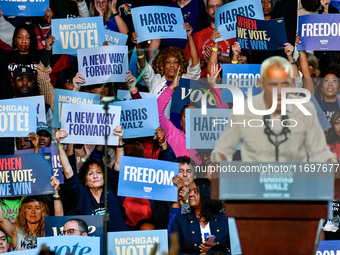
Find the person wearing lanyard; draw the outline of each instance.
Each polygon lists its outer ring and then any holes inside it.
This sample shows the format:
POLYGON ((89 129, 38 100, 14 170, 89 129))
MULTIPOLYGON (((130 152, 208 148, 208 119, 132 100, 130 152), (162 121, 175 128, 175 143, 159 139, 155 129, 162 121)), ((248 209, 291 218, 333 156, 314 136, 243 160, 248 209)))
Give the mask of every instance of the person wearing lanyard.
POLYGON ((46 40, 51 34, 51 20, 53 16, 53 12, 52 12, 51 8, 46 8, 45 11, 46 11, 44 16, 37 19, 38 23, 36 27, 35 26, 34 31, 36 35, 38 43, 38 50, 44 49, 46 46, 46 40))

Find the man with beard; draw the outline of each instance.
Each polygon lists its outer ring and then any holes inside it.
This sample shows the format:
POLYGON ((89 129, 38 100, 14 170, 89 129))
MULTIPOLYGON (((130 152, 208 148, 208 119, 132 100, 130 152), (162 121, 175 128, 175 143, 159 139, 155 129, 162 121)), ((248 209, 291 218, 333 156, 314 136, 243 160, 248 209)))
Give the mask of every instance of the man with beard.
MULTIPOLYGON (((201 78, 207 78, 207 65, 211 52, 212 52, 214 43, 211 38, 211 34, 215 31, 215 11, 224 4, 222 0, 207 0, 206 11, 209 17, 210 26, 198 32, 193 35, 193 39, 197 49, 198 55, 199 53, 201 72, 201 78)), ((230 63, 230 59, 229 56, 231 45, 235 42, 235 38, 219 42, 218 53, 218 63, 230 63)), ((189 46, 188 44, 185 49, 186 54, 188 59, 192 58, 191 57, 189 46)))

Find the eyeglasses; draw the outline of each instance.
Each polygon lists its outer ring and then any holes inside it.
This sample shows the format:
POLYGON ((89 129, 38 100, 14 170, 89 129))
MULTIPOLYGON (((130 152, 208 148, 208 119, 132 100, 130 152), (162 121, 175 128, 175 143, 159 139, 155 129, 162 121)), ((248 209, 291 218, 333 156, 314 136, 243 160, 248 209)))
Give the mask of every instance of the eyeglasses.
POLYGON ((19 82, 29 82, 33 83, 34 81, 35 80, 31 77, 22 77, 20 76, 16 78, 16 81, 19 82))
POLYGON ((216 4, 218 5, 210 5, 209 4, 208 9, 212 9, 216 8, 216 9, 222 6, 221 4, 216 4))
POLYGON ((74 235, 72 234, 76 231, 79 231, 80 233, 81 234, 85 232, 86 231, 82 231, 78 229, 67 229, 69 230, 64 230, 60 232, 60 235, 66 235, 67 232, 67 235, 74 235))
POLYGON ((108 4, 108 1, 98 1, 97 0, 96 5, 99 6, 103 5, 108 4))

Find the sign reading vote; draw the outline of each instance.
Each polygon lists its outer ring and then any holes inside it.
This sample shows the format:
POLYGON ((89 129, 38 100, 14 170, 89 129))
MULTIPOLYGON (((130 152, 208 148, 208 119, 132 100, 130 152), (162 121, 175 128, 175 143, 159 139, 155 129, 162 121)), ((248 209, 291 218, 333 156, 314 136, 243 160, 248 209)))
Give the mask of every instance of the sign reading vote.
POLYGON ((236 36, 237 15, 239 15, 250 18, 263 20, 264 18, 261 0, 239 0, 224 5, 219 8, 215 10, 215 25, 218 30, 222 36, 215 41, 222 41, 237 37, 236 36))
MULTIPOLYGON (((42 147, 44 148, 40 148, 39 151, 40 153, 44 153, 45 157, 47 160, 51 159, 53 172, 53 176, 57 176, 56 177, 60 182, 61 185, 62 183, 63 185, 64 181, 63 169, 60 161, 58 147, 42 147)), ((17 150, 16 149, 15 154, 25 154, 34 153, 34 149, 27 149, 25 150, 17 150)), ((64 146, 65 148, 66 150, 66 146, 64 146)))
POLYGON ((287 39, 284 19, 283 18, 271 20, 259 20, 248 18, 238 15, 237 16, 237 39, 242 49, 257 50, 259 51, 283 49, 287 39))
POLYGON ((36 16, 44 16, 45 12, 45 9, 49 7, 49 0, 1 0, 0 3, 0 9, 2 10, 2 14, 5 16, 31 16, 29 17, 36 16))
POLYGON ((147 6, 143 7, 131 8, 131 13, 135 30, 138 34, 137 41, 139 43, 148 40, 157 39, 172 38, 176 38, 187 39, 186 31, 184 30, 183 25, 184 21, 181 10, 180 8, 161 6, 147 6))
POLYGON ((84 105, 64 104, 62 114, 62 128, 66 130, 69 135, 63 139, 63 143, 105 145, 105 128, 108 135, 108 145, 118 145, 118 136, 113 134, 113 129, 120 124, 121 106, 109 106, 108 115, 106 118, 103 105, 84 105))
POLYGON ((164 230, 147 230, 139 231, 117 232, 108 232, 108 240, 111 240, 108 243, 108 254, 113 255, 125 255, 129 254, 138 255, 149 255, 153 249, 156 243, 158 247, 156 254, 168 254, 168 245, 167 230, 163 229, 164 230))
POLYGON ((53 216, 49 217, 45 217, 45 236, 58 236, 64 229, 63 230, 64 225, 68 220, 75 219, 80 219, 86 222, 88 226, 88 235, 91 236, 97 236, 100 238, 101 242, 101 250, 103 246, 103 216, 101 215, 72 215, 70 216, 63 216, 57 217, 53 216))
POLYGON ((153 98, 140 99, 136 100, 118 101, 112 103, 116 106, 121 106, 121 116, 120 123, 124 130, 124 134, 123 138, 130 138, 139 137, 154 136, 156 128, 160 127, 159 126, 159 119, 157 102, 157 98, 153 97, 153 98))
POLYGON ((185 116, 186 120, 186 149, 214 149, 216 141, 223 135, 226 126, 231 110, 229 109, 207 109, 207 114, 202 116, 201 109, 188 109, 187 107, 185 116))
POLYGON ((105 40, 108 44, 109 46, 120 45, 125 45, 127 41, 128 37, 128 35, 117 32, 112 31, 108 29, 105 29, 105 40))
POLYGON ((39 251, 44 243, 48 249, 56 254, 61 255, 73 254, 73 255, 96 254, 100 254, 100 238, 98 237, 81 236, 67 235, 68 236, 46 237, 37 237, 37 246, 39 251))
POLYGON ((52 126, 57 128, 61 128, 61 124, 62 108, 63 103, 82 104, 99 104, 100 102, 100 95, 98 94, 89 93, 59 89, 55 89, 54 100, 54 106, 53 119, 52 126))
POLYGON ((297 50, 301 51, 310 50, 314 50, 331 51, 340 49, 339 43, 340 35, 340 24, 339 22, 340 14, 319 14, 317 15, 309 15, 299 16, 299 23, 298 33, 300 38, 301 44, 297 44, 297 50))
POLYGON ((54 194, 54 188, 50 184, 50 179, 52 175, 52 168, 50 163, 45 159, 43 154, 35 153, 37 154, 10 155, 4 156, 0 156, 0 197, 22 196, 31 195, 54 194))
POLYGON ((92 17, 90 18, 64 19, 52 19, 52 26, 53 36, 56 38, 52 47, 53 51, 53 54, 68 54, 77 55, 77 49, 81 49, 97 47, 102 45, 105 40, 104 32, 103 17, 92 17))
POLYGON ((45 104, 44 96, 42 95, 38 96, 26 97, 19 97, 14 99, 18 100, 22 100, 35 101, 37 104, 37 115, 38 121, 40 121, 46 123, 47 123, 46 119, 45 104))
POLYGON ((318 248, 316 252, 316 255, 336 255, 340 254, 340 241, 338 240, 322 240, 324 241, 319 241, 318 248))
POLYGON ((177 163, 165 161, 122 156, 120 163, 120 167, 118 189, 118 196, 125 196, 165 201, 177 201, 177 186, 173 185, 172 178, 179 174, 179 164, 177 163))
POLYGON ((37 113, 36 109, 37 107, 37 103, 32 101, 19 100, 11 99, 7 99, 5 100, 0 100, 0 137, 22 137, 27 136, 29 132, 36 132, 37 118, 37 113))
POLYGON ((125 82, 126 71, 128 71, 128 46, 103 46, 92 49, 78 49, 78 67, 79 71, 85 79, 85 83, 81 85, 87 85, 103 83, 108 82, 125 82))
MULTIPOLYGON (((252 95, 255 95, 261 93, 261 88, 259 87, 258 80, 260 77, 260 72, 261 64, 222 64, 222 72, 223 84, 235 86, 240 88, 244 94, 245 97, 248 97, 248 88, 252 88, 252 95)), ((222 89, 222 96, 221 98, 222 102, 233 102, 232 94, 229 89, 222 89)))

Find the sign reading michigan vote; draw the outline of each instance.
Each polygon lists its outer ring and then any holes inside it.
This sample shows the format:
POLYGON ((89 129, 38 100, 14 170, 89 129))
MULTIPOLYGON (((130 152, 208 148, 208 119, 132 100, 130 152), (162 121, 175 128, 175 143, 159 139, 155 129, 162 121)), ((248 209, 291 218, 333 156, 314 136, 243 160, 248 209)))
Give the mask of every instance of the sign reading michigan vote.
POLYGON ((37 118, 37 103, 32 101, 19 100, 11 99, 7 99, 5 100, 0 100, 0 137, 26 137, 29 132, 36 132, 37 118))
POLYGON ((150 98, 134 100, 116 101, 111 104, 122 108, 120 124, 123 128, 124 132, 123 138, 130 138, 139 137, 154 136, 156 128, 160 127, 159 126, 159 119, 157 102, 157 98, 153 97, 154 98, 150 98))
POLYGON ((100 95, 98 94, 88 93, 76 91, 72 91, 63 89, 55 89, 54 100, 54 106, 53 119, 52 126, 57 128, 61 128, 62 106, 64 103, 81 104, 99 104, 100 102, 100 95))
MULTIPOLYGON (((258 94, 262 91, 258 84, 258 80, 260 77, 260 72, 261 64, 244 64, 240 65, 232 64, 222 64, 222 72, 223 84, 235 86, 241 89, 245 97, 248 97, 248 88, 252 88, 252 94, 253 96, 258 94)), ((233 97, 231 91, 228 89, 222 89, 222 94, 221 98, 222 102, 226 102, 230 103, 233 102, 233 97)))
POLYGON ((73 254, 74 255, 94 254, 99 255, 100 253, 100 238, 91 236, 83 236, 65 235, 67 236, 45 237, 37 237, 37 246, 39 251, 44 243, 48 249, 56 254, 61 255, 73 254))
POLYGON ((239 42, 241 48, 247 50, 245 49, 260 51, 278 50, 285 48, 284 44, 288 41, 287 40, 284 18, 277 19, 271 20, 258 20, 237 15, 237 42, 239 42))
POLYGON ((36 16, 44 16, 45 12, 45 9, 49 7, 49 0, 1 0, 0 3, 0 10, 2 10, 2 14, 5 16, 27 16, 31 17, 36 16))
POLYGON ((52 168, 50 163, 44 158, 44 154, 37 153, 33 154, 11 155, 4 156, 0 156, 0 197, 24 196, 31 195, 54 194, 54 187, 51 187, 50 182, 52 174, 52 168))
POLYGON ((196 167, 202 172, 208 170, 213 173, 218 171, 220 180, 219 193, 219 199, 240 200, 238 199, 249 200, 317 200, 323 201, 332 200, 334 195, 334 175, 337 165, 324 162, 317 163, 311 162, 306 163, 292 162, 254 162, 250 163, 246 162, 228 162, 224 161, 218 166, 204 168, 196 167))
POLYGON ((147 159, 124 156, 121 156, 120 167, 118 189, 118 196, 125 196, 165 201, 177 201, 177 187, 172 183, 172 178, 179 174, 179 164, 177 163, 160 160, 147 159))
POLYGON ((137 255, 150 255, 155 245, 158 244, 158 248, 155 254, 168 254, 168 243, 167 232, 166 228, 161 230, 149 230, 137 231, 115 232, 108 232, 108 240, 111 240, 108 243, 108 254, 113 255, 126 255, 130 254, 137 255))
POLYGON ((186 120, 186 149, 214 149, 216 141, 223 135, 231 110, 229 109, 207 109, 207 115, 202 115, 201 109, 188 109, 187 107, 185 116, 186 120))
POLYGON ((62 139, 63 143, 84 144, 105 145, 105 133, 108 133, 108 145, 118 145, 118 136, 113 134, 113 130, 120 124, 121 107, 109 105, 108 116, 105 116, 105 112, 102 105, 84 105, 64 104, 62 114, 62 128, 66 130, 68 134, 68 136, 62 139))
POLYGON ((187 37, 186 32, 183 27, 184 20, 182 14, 181 9, 179 8, 163 6, 147 6, 143 7, 131 8, 131 13, 135 30, 138 34, 137 41, 139 43, 147 40, 158 39, 171 38, 175 38, 186 39, 187 37))
POLYGON ((230 39, 236 37, 237 15, 239 15, 255 19, 263 20, 264 18, 261 0, 239 0, 224 5, 215 10, 215 25, 218 30, 221 34, 221 37, 216 39, 217 42, 230 39))
POLYGON ((309 15, 299 16, 299 26, 298 31, 301 43, 297 45, 297 50, 301 51, 310 50, 335 51, 340 49, 339 43, 340 35, 340 25, 339 21, 340 17, 340 14, 320 14, 316 15, 309 15))
POLYGON ((125 77, 128 70, 128 46, 103 46, 92 49, 77 49, 78 63, 78 68, 79 72, 84 76, 85 82, 82 86, 94 84, 99 84, 109 82, 125 82, 125 77))
POLYGON ((105 40, 108 44, 110 46, 121 45, 125 45, 127 41, 128 37, 128 35, 117 32, 112 31, 108 29, 105 29, 105 40))
POLYGON ((105 40, 104 32, 103 17, 92 17, 88 18, 64 19, 52 19, 52 26, 53 36, 56 38, 52 47, 53 51, 53 54, 66 54, 77 55, 77 49, 93 48, 94 47, 102 46, 102 44, 105 40))

